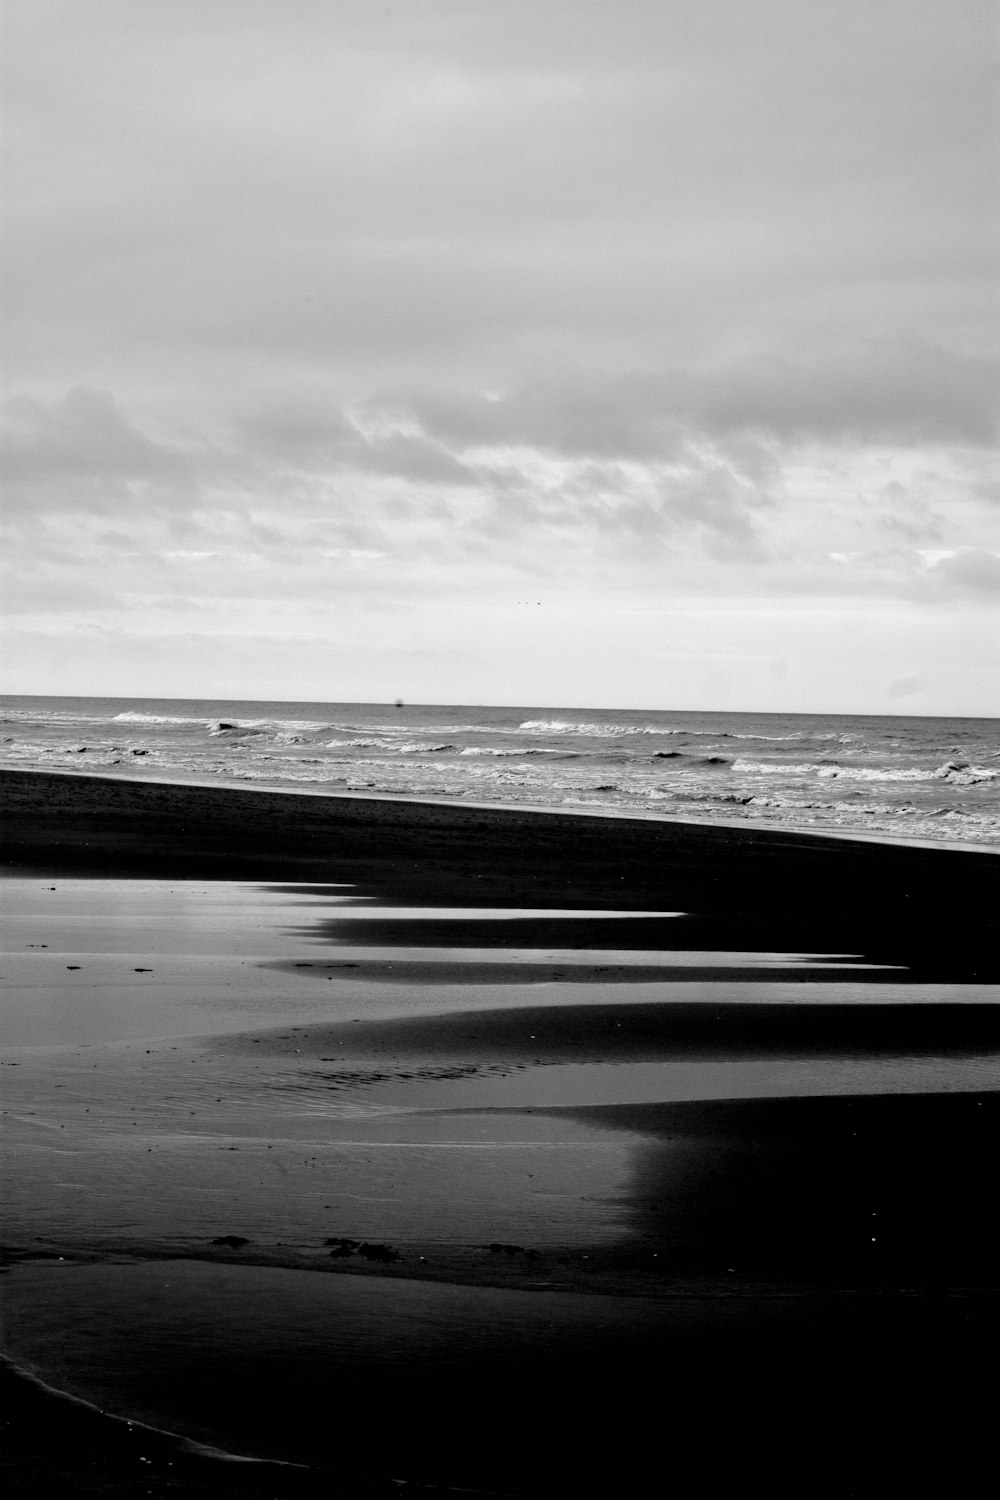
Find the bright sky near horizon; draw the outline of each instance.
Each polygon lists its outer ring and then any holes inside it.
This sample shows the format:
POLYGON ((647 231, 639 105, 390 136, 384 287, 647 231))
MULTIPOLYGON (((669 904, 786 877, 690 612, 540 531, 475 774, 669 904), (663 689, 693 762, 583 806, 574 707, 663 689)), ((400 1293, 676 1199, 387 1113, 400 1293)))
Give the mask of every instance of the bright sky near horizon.
POLYGON ((0 684, 6 691, 844 712, 1000 714, 1000 481, 997 470, 997 308, 996 9, 989 0, 219 0, 2 0, 5 63, 5 636, 0 684))

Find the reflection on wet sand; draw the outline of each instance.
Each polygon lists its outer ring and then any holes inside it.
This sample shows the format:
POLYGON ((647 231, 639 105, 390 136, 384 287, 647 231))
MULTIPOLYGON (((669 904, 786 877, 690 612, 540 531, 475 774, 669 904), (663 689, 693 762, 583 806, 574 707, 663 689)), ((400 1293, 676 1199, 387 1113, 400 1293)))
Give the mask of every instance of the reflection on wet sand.
MULTIPOLYGON (((850 1112, 850 1095, 909 1094, 908 1113, 937 1111, 945 1131, 948 1092, 987 1090, 995 1080, 1000 1013, 981 987, 929 985, 836 959, 828 969, 812 955, 793 982, 783 954, 711 955, 714 980, 662 981, 646 947, 599 951, 608 965, 589 965, 581 952, 589 920, 604 945, 619 923, 603 914, 538 915, 546 934, 573 937, 557 983, 521 946, 527 919, 496 911, 474 919, 481 947, 445 961, 431 951, 423 965, 396 968, 402 948, 379 946, 380 915, 330 917, 330 898, 347 913, 343 891, 301 898, 296 890, 226 884, 105 883, 104 902, 92 883, 62 880, 55 889, 11 882, 10 920, 29 969, 13 1011, 46 1045, 12 1049, 7 1060, 9 1223, 14 1242, 71 1250, 210 1255, 212 1239, 233 1231, 250 1240, 249 1259, 315 1266, 325 1237, 394 1244, 410 1274, 464 1279, 498 1272, 476 1247, 498 1240, 560 1258, 546 1273, 566 1285, 606 1264, 608 1247, 636 1237, 630 1182, 660 1133, 658 1110, 675 1101, 691 1115, 696 1101, 783 1098, 789 1133, 809 1140, 805 1102, 828 1094, 830 1107, 850 1112), (313 939, 328 942, 340 922, 368 941, 344 970, 294 956, 313 939), (81 914, 101 948, 70 969, 56 938, 79 940, 81 914), (288 928, 289 903, 316 900, 316 929, 288 928), (83 983, 97 965, 102 1032, 91 1035, 96 1006, 83 983), (44 915, 49 947, 28 949, 26 940, 44 915), (511 960, 498 984, 489 935, 511 960)), ((464 914, 392 912, 384 919, 398 941, 418 928, 435 931, 450 954, 453 924, 470 936, 464 914)), ((717 1182, 724 1153, 715 1126, 705 1160, 707 1184, 717 1182)), ((678 1269, 658 1249, 643 1269, 665 1275, 678 1269)), ((747 1122, 734 1114, 728 1136, 742 1141, 747 1122)), ((774 1139, 769 1172, 778 1179, 783 1158, 774 1139)), ((637 942, 639 924, 660 919, 628 917, 637 942)))

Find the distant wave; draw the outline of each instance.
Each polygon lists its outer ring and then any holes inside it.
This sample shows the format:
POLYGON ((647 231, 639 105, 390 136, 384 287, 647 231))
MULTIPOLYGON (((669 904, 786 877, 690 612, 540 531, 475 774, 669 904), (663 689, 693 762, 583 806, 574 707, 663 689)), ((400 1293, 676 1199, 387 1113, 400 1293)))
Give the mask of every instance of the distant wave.
POLYGON ((683 761, 687 767, 702 766, 721 766, 730 764, 729 758, 720 754, 696 755, 689 751, 658 751, 650 758, 655 761, 662 760, 676 760, 683 761))
POLYGON ((238 739, 247 738, 260 738, 265 736, 267 731, 264 727, 227 721, 219 721, 209 727, 210 736, 225 736, 238 739))
POLYGON ((653 724, 627 725, 611 721, 576 721, 538 719, 522 721, 517 727, 517 732, 554 735, 573 734, 598 738, 614 738, 646 735, 657 737, 680 736, 693 739, 733 739, 767 742, 799 742, 803 741, 848 743, 857 739, 856 735, 838 732, 821 732, 801 731, 784 734, 768 734, 756 732, 739 732, 715 728, 702 728, 667 726, 653 724))
POLYGON ((947 762, 933 773, 935 779, 943 779, 956 785, 973 785, 984 782, 1000 779, 1000 770, 973 766, 963 762, 947 762))
POLYGON ((248 730, 279 733, 296 732, 319 732, 329 727, 322 721, 308 720, 247 717, 249 718, 231 719, 210 721, 213 727, 229 730, 248 730))
POLYGON ((364 738, 328 741, 325 748, 339 750, 352 748, 359 749, 374 749, 390 751, 400 754, 413 754, 438 753, 456 750, 454 743, 436 743, 423 741, 415 742, 405 742, 379 737, 364 738))
POLYGON ((46 727, 85 723, 96 724, 109 722, 107 715, 98 715, 42 710, 28 710, 10 709, 0 720, 0 724, 23 726, 33 724, 38 724, 46 727))
POLYGON ((154 714, 134 711, 127 711, 115 715, 108 721, 96 719, 92 721, 151 726, 196 726, 206 729, 213 735, 233 733, 265 733, 270 731, 278 734, 321 730, 325 725, 311 721, 265 719, 206 719, 199 717, 154 714))
POLYGON ((806 731, 788 734, 772 735, 757 733, 728 733, 721 737, 731 737, 736 739, 766 742, 793 742, 812 741, 818 743, 826 742, 851 743, 858 739, 858 735, 836 732, 817 733, 806 731))
POLYGON ((480 724, 415 724, 349 723, 330 721, 319 727, 325 728, 328 732, 353 735, 372 735, 383 736, 399 734, 411 736, 417 732, 433 736, 452 736, 470 734, 501 734, 514 732, 503 726, 492 726, 480 724))
POLYGON ((693 731, 650 725, 625 725, 609 722, 579 722, 554 719, 550 720, 524 720, 517 726, 518 732, 554 734, 576 734, 589 737, 610 738, 638 735, 650 735, 663 736, 690 733, 706 734, 710 731, 693 731))
POLYGON ((548 755, 565 759, 578 758, 574 752, 538 746, 511 748, 468 746, 459 753, 464 757, 522 758, 528 756, 539 756, 548 755))
POLYGON ((959 762, 948 762, 934 769, 911 767, 889 768, 833 765, 826 763, 804 763, 792 764, 761 762, 738 758, 733 764, 733 771, 767 775, 806 775, 811 773, 822 779, 837 779, 867 782, 892 782, 945 780, 960 785, 971 785, 1000 778, 1000 771, 972 766, 959 762))
POLYGON ((110 722, 155 725, 165 725, 170 724, 179 725, 192 724, 203 725, 207 722, 203 719, 185 716, 158 715, 140 712, 127 711, 114 715, 110 722))

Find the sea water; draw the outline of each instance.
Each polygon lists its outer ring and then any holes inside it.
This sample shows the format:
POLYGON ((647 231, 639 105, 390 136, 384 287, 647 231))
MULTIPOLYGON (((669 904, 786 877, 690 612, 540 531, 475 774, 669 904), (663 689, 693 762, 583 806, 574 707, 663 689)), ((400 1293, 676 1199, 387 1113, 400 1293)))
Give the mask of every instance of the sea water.
POLYGON ((0 765, 154 778, 217 780, 266 788, 368 793, 678 817, 990 844, 1000 844, 1000 720, 983 718, 819 715, 483 706, 21 696, 0 698, 0 765))

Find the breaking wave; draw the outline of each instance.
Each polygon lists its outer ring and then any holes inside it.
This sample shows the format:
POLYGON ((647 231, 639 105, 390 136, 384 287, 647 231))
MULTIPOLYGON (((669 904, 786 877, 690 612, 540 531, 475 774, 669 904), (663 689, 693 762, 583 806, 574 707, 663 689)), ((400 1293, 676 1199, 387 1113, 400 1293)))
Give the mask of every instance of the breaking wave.
POLYGON ((378 737, 328 741, 325 748, 336 750, 353 749, 374 749, 394 752, 398 754, 424 754, 454 751, 457 747, 452 743, 406 742, 378 737))
POLYGON ((715 728, 693 728, 650 724, 628 725, 614 722, 550 720, 524 720, 517 726, 517 732, 554 735, 571 734, 597 738, 612 738, 645 735, 658 737, 681 736, 688 738, 731 739, 766 742, 833 742, 846 744, 858 739, 856 735, 842 732, 802 731, 784 734, 769 734, 757 732, 740 732, 715 728))
POLYGON ((818 743, 833 742, 844 744, 851 743, 857 740, 858 736, 853 734, 833 732, 815 732, 804 731, 779 735, 771 735, 759 733, 726 733, 723 737, 764 742, 797 742, 810 741, 818 743))
POLYGON ((921 782, 944 780, 960 785, 972 785, 1000 778, 1000 771, 972 766, 959 762, 947 762, 937 768, 899 767, 840 766, 827 763, 801 763, 795 764, 760 762, 740 758, 733 763, 733 771, 764 775, 814 775, 819 778, 866 782, 921 782))
POLYGON ((113 716, 110 722, 119 723, 155 725, 205 725, 205 719, 183 716, 160 715, 141 712, 122 712, 113 716))
POLYGON ((467 757, 523 758, 529 756, 541 756, 548 755, 566 759, 578 758, 575 752, 539 746, 512 748, 477 746, 469 746, 462 749, 461 756, 467 757))
POLYGON ((613 738, 643 734, 661 736, 682 733, 686 731, 652 725, 623 725, 614 723, 553 720, 525 720, 517 726, 519 732, 554 734, 573 734, 599 738, 613 738))

